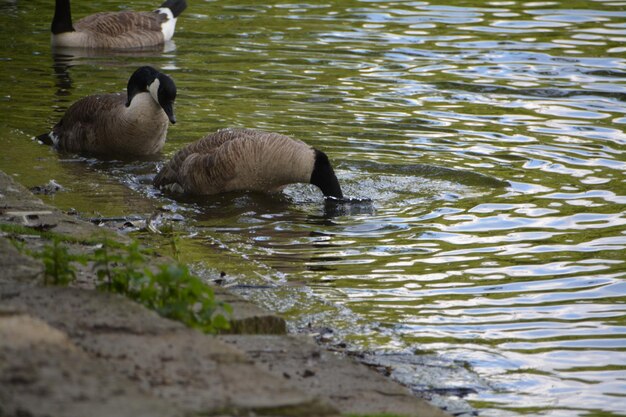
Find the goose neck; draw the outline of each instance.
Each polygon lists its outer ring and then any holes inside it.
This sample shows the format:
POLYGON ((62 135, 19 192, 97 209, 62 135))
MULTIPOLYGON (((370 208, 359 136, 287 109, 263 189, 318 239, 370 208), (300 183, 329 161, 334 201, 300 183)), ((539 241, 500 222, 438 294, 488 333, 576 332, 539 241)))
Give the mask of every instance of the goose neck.
POLYGON ((70 5, 70 0, 55 0, 55 11, 51 27, 51 32, 55 35, 68 32, 73 32, 74 28, 72 24, 71 10, 70 5))

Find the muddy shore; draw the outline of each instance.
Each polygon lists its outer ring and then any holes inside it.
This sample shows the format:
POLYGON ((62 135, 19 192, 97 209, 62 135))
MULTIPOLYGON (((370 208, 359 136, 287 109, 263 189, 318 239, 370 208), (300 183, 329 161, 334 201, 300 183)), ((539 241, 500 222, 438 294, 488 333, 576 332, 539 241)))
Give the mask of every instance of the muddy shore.
MULTIPOLYGON (((44 246, 46 236, 34 234, 21 236, 0 231, 0 410, 0 416, 147 416, 234 415, 300 416, 373 415, 384 413, 402 416, 442 417, 448 414, 416 397, 407 389, 348 357, 326 350, 306 336, 287 335, 284 320, 222 289, 217 289, 217 297, 233 305, 233 334, 207 335, 165 318, 122 296, 95 290, 96 275, 87 267, 80 269, 77 283, 67 287, 43 285, 43 263, 15 247, 8 237, 31 249, 44 246)), ((0 171, 0 224, 50 230, 63 235, 79 239, 103 233, 102 229, 47 205, 7 175, 0 171)), ((109 231, 112 239, 123 242, 129 238, 109 231)), ((79 251, 89 250, 78 243, 70 250, 79 251)))

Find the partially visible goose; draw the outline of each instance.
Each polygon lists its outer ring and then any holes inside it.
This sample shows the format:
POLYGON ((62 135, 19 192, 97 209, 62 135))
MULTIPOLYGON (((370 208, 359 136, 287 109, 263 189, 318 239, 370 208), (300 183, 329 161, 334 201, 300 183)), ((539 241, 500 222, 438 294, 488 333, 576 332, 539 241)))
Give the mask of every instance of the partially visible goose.
POLYGON ((120 93, 93 95, 81 99, 70 106, 62 118, 53 128, 51 132, 38 136, 38 140, 62 150, 80 153, 105 154, 123 156, 149 155, 159 152, 164 144, 168 127, 168 120, 172 123, 176 122, 172 106, 176 96, 176 86, 171 78, 151 67, 145 66, 136 70, 129 79, 126 94, 120 93))
POLYGON ((173 37, 177 18, 187 7, 185 0, 167 0, 156 10, 152 12, 134 12, 130 11, 97 13, 86 17, 73 24, 70 7, 70 0, 56 0, 55 11, 51 27, 52 37, 52 45, 56 47, 70 47, 116 49, 141 48, 159 46, 173 37))
POLYGON ((249 129, 225 129, 209 135, 181 149, 160 171, 154 179, 154 186, 174 191, 197 195, 208 195, 239 190, 246 191, 277 192, 287 185, 293 183, 311 183, 320 188, 324 196, 342 199, 343 195, 337 178, 326 154, 300 141, 284 135, 249 129))

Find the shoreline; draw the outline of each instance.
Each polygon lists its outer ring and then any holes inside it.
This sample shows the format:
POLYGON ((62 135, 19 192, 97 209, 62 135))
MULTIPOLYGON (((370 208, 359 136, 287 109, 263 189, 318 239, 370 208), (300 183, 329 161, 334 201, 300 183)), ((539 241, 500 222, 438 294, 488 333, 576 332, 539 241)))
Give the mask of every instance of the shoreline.
MULTIPOLYGON (((313 341, 310 336, 287 335, 285 320, 222 288, 213 285, 217 300, 229 302, 233 309, 233 328, 230 334, 208 335, 161 316, 124 296, 94 290, 97 277, 92 267, 79 268, 77 284, 67 287, 43 285, 43 264, 8 242, 9 232, 0 232, 0 267, 3 271, 0 283, 0 415, 108 416, 249 415, 296 416, 377 415, 444 417, 448 414, 414 395, 406 388, 349 357, 326 349, 313 341)), ((35 231, 50 231, 76 240, 69 250, 90 251, 80 240, 103 234, 102 228, 68 215, 44 203, 0 170, 0 224, 26 227, 35 231)), ((31 248, 42 247, 47 241, 44 232, 21 238, 21 244, 31 248)), ((107 230, 106 235, 119 242, 128 243, 129 237, 107 230)))

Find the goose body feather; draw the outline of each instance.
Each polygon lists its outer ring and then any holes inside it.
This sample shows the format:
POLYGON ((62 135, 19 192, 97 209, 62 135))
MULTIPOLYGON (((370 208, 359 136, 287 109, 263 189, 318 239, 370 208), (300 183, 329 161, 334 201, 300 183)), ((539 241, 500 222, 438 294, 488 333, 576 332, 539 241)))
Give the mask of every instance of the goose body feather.
POLYGON ((146 48, 161 45, 173 37, 178 14, 186 8, 185 0, 168 0, 157 10, 150 12, 134 12, 130 11, 97 13, 83 18, 72 25, 69 7, 69 0, 57 0, 57 10, 55 14, 55 20, 60 19, 63 23, 53 21, 52 32, 52 44, 56 47, 71 47, 113 49, 146 48), (64 21, 56 15, 64 16, 64 21), (59 6, 59 2, 66 6, 59 6))
POLYGON ((157 187, 182 191, 188 194, 207 195, 239 190, 267 192, 277 192, 290 183, 309 183, 315 162, 315 150, 305 143, 281 134, 249 129, 225 129, 209 135, 181 149, 161 170, 155 178, 154 183, 157 187))
POLYGON ((168 118, 162 109, 149 93, 140 93, 134 97, 130 106, 125 107, 126 95, 119 93, 88 96, 74 103, 66 112, 62 119, 53 128, 50 136, 55 146, 59 149, 72 152, 119 155, 147 155, 159 152, 164 145, 168 126, 168 118))

